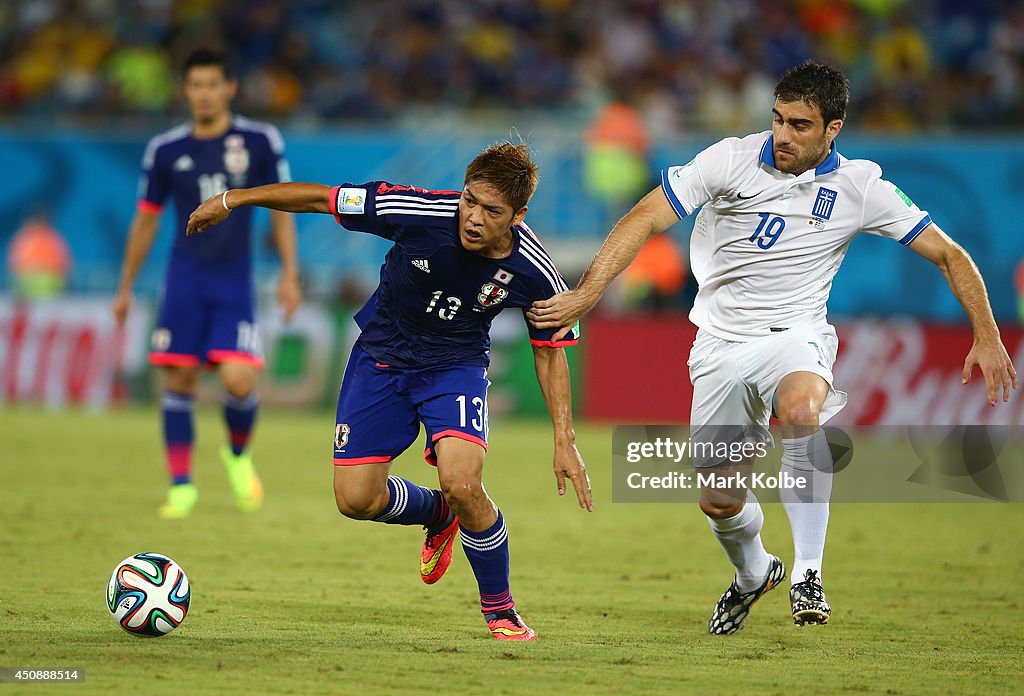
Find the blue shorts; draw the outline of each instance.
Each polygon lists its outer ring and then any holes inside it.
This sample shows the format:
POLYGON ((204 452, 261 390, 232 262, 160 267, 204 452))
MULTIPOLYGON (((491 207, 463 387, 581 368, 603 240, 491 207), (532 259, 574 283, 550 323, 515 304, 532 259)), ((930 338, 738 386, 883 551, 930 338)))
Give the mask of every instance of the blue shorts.
POLYGON ((418 370, 393 368, 376 362, 357 343, 352 350, 338 399, 335 438, 334 462, 336 466, 344 466, 388 462, 406 450, 417 438, 422 422, 426 430, 425 460, 436 466, 435 443, 443 437, 457 437, 487 447, 487 391, 489 384, 484 366, 451 366, 418 370))
POLYGON ((153 365, 196 367, 202 364, 212 364, 224 362, 241 362, 258 368, 263 366, 262 342, 256 324, 254 291, 250 282, 237 280, 212 272, 193 272, 186 275, 177 275, 172 279, 169 275, 161 305, 157 325, 152 334, 149 361, 153 365))

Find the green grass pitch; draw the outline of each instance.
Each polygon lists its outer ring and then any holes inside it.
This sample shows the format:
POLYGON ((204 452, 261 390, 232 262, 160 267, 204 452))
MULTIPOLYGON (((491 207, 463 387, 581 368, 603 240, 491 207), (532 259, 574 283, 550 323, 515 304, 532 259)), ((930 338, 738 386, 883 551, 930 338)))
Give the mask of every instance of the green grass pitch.
MULTIPOLYGON (((261 417, 254 452, 268 492, 264 510, 250 517, 235 511, 216 450, 224 434, 216 409, 199 410, 196 476, 201 502, 191 519, 161 522, 155 514, 165 486, 156 410, 132 410, 107 414, 0 409, 0 667, 85 668, 86 683, 60 687, 68 693, 400 693, 637 693, 1019 693, 1024 639, 1020 601, 1024 561, 1024 506, 999 504, 915 505, 834 504, 824 578, 834 613, 828 627, 794 627, 784 588, 767 596, 754 610, 744 630, 731 638, 706 635, 708 612, 730 578, 730 568, 696 505, 610 503, 610 428, 581 425, 576 432, 594 484, 596 510, 589 515, 555 493, 546 423, 494 422, 484 481, 509 522, 514 594, 521 612, 541 636, 534 644, 501 643, 489 638, 479 613, 475 582, 460 548, 444 581, 430 588, 418 581, 417 559, 421 530, 345 520, 335 511, 331 485, 332 414, 266 411, 261 417), (191 611, 180 629, 161 639, 142 639, 121 632, 105 610, 104 587, 115 564, 129 554, 149 550, 167 554, 184 566, 192 585, 191 611)), ((766 505, 765 545, 789 562, 793 554, 785 514, 779 505, 766 505)), ((392 470, 425 485, 436 481, 417 445, 392 470)))

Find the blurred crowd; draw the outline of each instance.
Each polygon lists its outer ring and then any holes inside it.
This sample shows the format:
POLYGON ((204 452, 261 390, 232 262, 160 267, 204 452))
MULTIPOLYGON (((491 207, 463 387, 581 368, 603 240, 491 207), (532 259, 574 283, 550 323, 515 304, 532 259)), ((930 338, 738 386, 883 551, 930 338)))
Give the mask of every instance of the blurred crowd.
POLYGON ((895 133, 942 129, 1005 129, 1018 127, 1024 114, 1024 0, 584 0, 392 0, 388 1, 280 0, 19 0, 0 2, 0 112, 6 120, 50 119, 73 124, 102 125, 117 117, 163 122, 177 110, 176 85, 181 58, 198 45, 225 46, 236 59, 241 87, 238 111, 284 123, 381 122, 434 111, 469 111, 506 108, 547 110, 572 116, 587 115, 613 94, 642 110, 654 137, 695 129, 732 133, 764 127, 773 83, 784 70, 811 56, 838 63, 848 72, 854 88, 853 127, 895 133))

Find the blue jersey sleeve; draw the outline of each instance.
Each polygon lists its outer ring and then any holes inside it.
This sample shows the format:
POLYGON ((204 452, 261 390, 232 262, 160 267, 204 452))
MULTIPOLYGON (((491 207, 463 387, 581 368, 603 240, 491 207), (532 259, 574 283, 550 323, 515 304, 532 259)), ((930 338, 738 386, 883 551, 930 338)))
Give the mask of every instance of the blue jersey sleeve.
POLYGON ((277 128, 267 123, 265 135, 268 150, 267 155, 263 160, 264 165, 260 173, 261 183, 265 184, 284 183, 291 181, 290 167, 285 155, 285 146, 283 138, 277 128))
POLYGON ((143 171, 139 187, 139 200, 138 207, 149 212, 158 213, 162 210, 171 189, 171 180, 168 168, 163 160, 159 143, 155 139, 148 144, 143 159, 142 167, 143 171))
POLYGON ((535 346, 554 347, 565 347, 577 345, 580 337, 580 323, 577 321, 569 332, 557 341, 552 340, 554 334, 556 333, 557 329, 536 329, 528 324, 529 331, 530 343, 535 346))
MULTIPOLYGON (((558 293, 568 291, 568 287, 553 261, 535 233, 524 223, 520 226, 519 243, 519 252, 526 261, 524 268, 529 269, 531 280, 530 290, 532 297, 528 298, 530 302, 547 299, 558 293)), ((558 329, 536 329, 528 324, 530 341, 534 346, 560 347, 577 345, 580 334, 578 321, 567 334, 556 342, 551 339, 558 329)))
POLYGON ((457 216, 460 191, 436 191, 378 181, 361 184, 346 183, 331 190, 331 211, 340 224, 350 230, 370 233, 393 241, 402 228, 427 223, 436 223, 440 220, 457 216))

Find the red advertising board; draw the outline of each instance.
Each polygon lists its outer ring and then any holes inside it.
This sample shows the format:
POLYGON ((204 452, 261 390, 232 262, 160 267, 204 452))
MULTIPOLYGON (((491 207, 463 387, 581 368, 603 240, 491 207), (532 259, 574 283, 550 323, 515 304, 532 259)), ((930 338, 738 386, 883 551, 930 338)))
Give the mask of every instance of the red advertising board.
MULTIPOLYGON (((960 383, 964 360, 973 342, 969 326, 940 326, 908 321, 862 321, 839 323, 840 351, 834 372, 836 387, 849 394, 849 404, 835 419, 836 424, 883 425, 1024 424, 1024 386, 1010 397, 1010 403, 989 407, 981 374, 976 370, 968 386, 960 383)), ((590 418, 621 423, 687 423, 692 396, 686 361, 696 330, 683 316, 639 318, 590 318, 586 322, 580 347, 584 351, 583 414, 590 418)), ((1024 369, 1024 331, 1017 327, 1002 327, 1002 337, 1017 369, 1024 369)))
POLYGON ((148 312, 143 308, 134 309, 125 328, 117 328, 107 299, 67 298, 32 304, 0 298, 0 403, 28 402, 53 406, 72 404, 101 408, 114 400, 118 374, 139 370, 144 363, 148 312))

